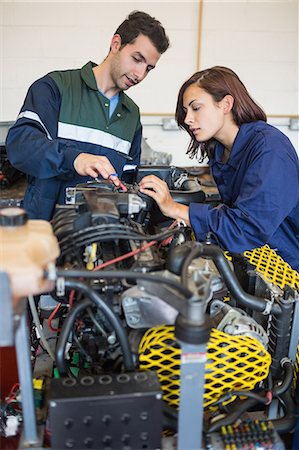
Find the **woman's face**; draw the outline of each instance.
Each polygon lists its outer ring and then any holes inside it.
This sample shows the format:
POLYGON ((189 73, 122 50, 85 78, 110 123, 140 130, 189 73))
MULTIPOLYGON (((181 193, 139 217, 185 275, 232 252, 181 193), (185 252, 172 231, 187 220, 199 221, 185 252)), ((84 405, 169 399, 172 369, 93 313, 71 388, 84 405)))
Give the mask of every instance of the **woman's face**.
POLYGON ((183 95, 183 108, 186 114, 184 121, 195 138, 199 142, 203 142, 213 138, 217 139, 221 137, 225 122, 225 116, 221 101, 219 102, 215 102, 211 95, 195 84, 191 84, 186 90, 183 95))

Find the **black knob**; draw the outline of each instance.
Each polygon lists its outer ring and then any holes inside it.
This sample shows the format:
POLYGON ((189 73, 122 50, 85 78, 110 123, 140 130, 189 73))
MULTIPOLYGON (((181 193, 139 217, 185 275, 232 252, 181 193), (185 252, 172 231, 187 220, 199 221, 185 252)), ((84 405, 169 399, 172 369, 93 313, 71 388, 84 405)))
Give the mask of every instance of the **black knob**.
POLYGON ((106 424, 104 425, 109 425, 111 423, 112 419, 111 415, 107 414, 103 416, 102 419, 102 423, 106 424))
POLYGON ((84 442, 85 448, 92 448, 93 444, 93 439, 90 437, 88 437, 84 439, 84 442))
POLYGON ((112 437, 109 435, 105 435, 102 440, 103 444, 106 445, 110 445, 112 442, 112 437))
POLYGON ((145 441, 149 439, 149 434, 146 432, 142 432, 140 435, 140 439, 143 441, 145 441))
POLYGON ((75 445, 75 441, 72 439, 67 439, 69 440, 65 441, 65 444, 66 448, 73 448, 75 445))
POLYGON ((92 424, 92 417, 90 416, 85 416, 83 419, 83 421, 84 425, 89 426, 92 424))
POLYGON ((8 207, 6 208, 0 209, 0 226, 11 227, 21 226, 27 223, 28 217, 26 212, 24 209, 16 207, 8 207))
POLYGON ((67 428, 71 428, 73 426, 73 422, 74 422, 72 418, 66 418, 64 421, 64 426, 67 428))
POLYGON ((121 439, 123 443, 123 444, 128 445, 130 442, 130 435, 128 434, 124 434, 121 439))
POLYGON ((130 414, 126 413, 123 413, 121 416, 121 421, 126 424, 128 424, 129 423, 131 418, 130 414))

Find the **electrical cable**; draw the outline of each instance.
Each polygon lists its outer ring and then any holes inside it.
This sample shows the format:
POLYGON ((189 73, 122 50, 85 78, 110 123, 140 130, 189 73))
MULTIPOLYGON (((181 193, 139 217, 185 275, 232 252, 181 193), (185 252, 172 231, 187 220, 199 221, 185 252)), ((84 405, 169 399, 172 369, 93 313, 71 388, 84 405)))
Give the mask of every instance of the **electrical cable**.
POLYGON ((84 348, 80 341, 79 340, 78 336, 76 334, 75 329, 72 334, 73 339, 77 345, 83 355, 84 355, 87 362, 92 362, 92 358, 87 352, 84 348))
POLYGON ((110 225, 107 224, 94 227, 89 227, 74 233, 60 240, 59 243, 62 254, 72 251, 76 248, 88 245, 90 242, 99 241, 103 242, 117 239, 128 240, 133 239, 131 240, 157 241, 164 240, 177 231, 181 230, 181 224, 177 224, 173 228, 154 235, 146 235, 138 231, 132 230, 131 227, 123 225, 110 225))
MULTIPOLYGON (((141 247, 137 249, 122 255, 111 260, 105 262, 94 268, 93 271, 96 271, 115 263, 116 263, 129 258, 136 255, 149 248, 158 243, 158 241, 156 240, 152 240, 146 244, 141 247)), ((174 234, 172 233, 171 235, 166 238, 162 240, 161 245, 166 245, 169 241, 169 239, 173 239, 174 234)), ((167 229, 171 229, 175 227, 178 223, 176 219, 167 229)))
POLYGON ((29 304, 33 319, 39 333, 40 337, 41 340, 45 349, 53 361, 55 361, 55 357, 50 347, 43 331, 43 329, 39 319, 35 303, 33 296, 28 296, 28 298, 29 304))
POLYGON ((104 300, 100 296, 98 293, 85 284, 79 281, 71 280, 73 281, 65 280, 65 286, 74 289, 78 290, 83 293, 102 311, 113 328, 114 329, 121 347, 123 355, 124 366, 128 371, 132 371, 135 367, 132 354, 129 343, 127 335, 118 316, 114 312, 104 300))
POLYGON ((91 308, 87 308, 87 311, 91 319, 95 326, 102 335, 107 338, 108 335, 104 329, 99 323, 96 319, 93 313, 91 308))
POLYGON ((74 376, 69 370, 65 360, 65 351, 67 344, 69 336, 72 331, 74 323, 78 314, 85 309, 93 304, 91 300, 85 299, 78 303, 74 305, 74 306, 69 312, 64 322, 57 342, 56 349, 56 366, 60 376, 74 376))
MULTIPOLYGON (((132 371, 135 367, 132 354, 128 340, 128 338, 122 325, 119 318, 108 305, 99 295, 99 294, 83 283, 79 281, 71 280, 73 281, 65 280, 65 288, 75 289, 85 294, 91 302, 97 306, 105 315, 107 319, 115 331, 122 350, 124 365, 127 371, 132 371)), ((60 349, 56 351, 56 358, 59 357, 59 366, 63 373, 66 373, 66 367, 64 359, 64 350, 71 328, 69 324, 73 321, 75 316, 76 318, 77 311, 81 311, 82 302, 76 304, 70 312, 65 321, 59 339, 57 346, 60 349)), ((90 303, 84 303, 85 307, 90 306, 90 303)))
POLYGON ((55 329, 52 325, 52 320, 53 320, 61 305, 61 303, 57 303, 57 304, 54 309, 51 313, 47 320, 48 328, 53 332, 60 332, 61 330, 62 329, 56 328, 55 329))
POLYGON ((115 258, 114 258, 99 265, 94 268, 93 271, 101 270, 103 268, 113 264, 129 258, 136 255, 145 250, 151 247, 157 243, 157 241, 152 241, 137 249, 132 251, 115 258))
MULTIPOLYGON (((283 408, 285 415, 276 419, 271 420, 277 432, 279 433, 292 431, 296 424, 296 408, 290 392, 293 378, 293 367, 291 363, 287 358, 280 363, 285 367, 286 375, 281 385, 274 387, 272 393, 274 397, 278 398, 283 408)), ((271 401, 271 397, 260 395, 250 391, 246 392, 240 391, 230 392, 231 395, 245 395, 249 398, 241 403, 237 402, 235 404, 233 412, 226 415, 226 417, 219 420, 211 425, 208 432, 218 431, 223 426, 231 425, 233 423, 240 417, 240 415, 254 406, 258 403, 263 403, 267 405, 271 401)), ((225 393, 218 402, 227 400, 225 393)))

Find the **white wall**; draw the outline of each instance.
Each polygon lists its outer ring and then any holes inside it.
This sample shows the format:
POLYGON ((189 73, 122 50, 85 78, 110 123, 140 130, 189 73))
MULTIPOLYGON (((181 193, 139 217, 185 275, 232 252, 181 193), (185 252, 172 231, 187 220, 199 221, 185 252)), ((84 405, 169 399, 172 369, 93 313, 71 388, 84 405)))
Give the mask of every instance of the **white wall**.
POLYGON ((246 85, 253 96, 264 108, 268 114, 298 114, 298 0, 268 1, 204 1, 201 48, 201 66, 206 67, 213 65, 227 65, 237 72, 246 85))
POLYGON ((140 1, 136 2, 68 1, 2 1, 0 5, 0 121, 13 121, 17 115, 29 86, 34 80, 52 70, 80 67, 89 59, 100 62, 107 54, 113 32, 130 11, 137 9, 146 11, 158 18, 165 27, 170 38, 171 47, 161 58, 156 68, 142 84, 130 90, 129 94, 140 106, 144 128, 144 135, 154 150, 172 152, 174 164, 190 164, 189 159, 184 156, 189 137, 183 131, 163 131, 160 125, 163 114, 174 115, 177 93, 182 82, 197 70, 215 65, 226 65, 237 72, 256 101, 261 104, 270 117, 269 122, 277 126, 288 135, 299 153, 299 141, 298 132, 288 130, 289 116, 298 115, 298 0, 264 1, 249 0, 227 1, 202 0, 203 9, 200 17, 200 1, 140 1), (199 30, 199 16, 201 20, 199 30))
POLYGON ((140 105, 142 112, 153 112, 174 111, 176 93, 185 77, 196 69, 198 2, 161 2, 149 1, 127 2, 123 1, 91 2, 22 2, 3 1, 0 5, 1 47, 1 70, 2 71, 0 121, 14 120, 18 112, 29 85, 37 78, 52 70, 80 67, 90 60, 100 63, 108 52, 112 35, 118 26, 132 10, 139 9, 157 17, 166 28, 171 41, 171 47, 161 59, 157 67, 140 86, 135 87, 132 96, 140 105))
MULTIPOLYGON (((143 117, 143 135, 150 146, 156 151, 160 151, 168 153, 172 155, 172 164, 180 166, 190 166, 197 165, 196 160, 190 158, 185 154, 190 141, 189 136, 185 131, 181 130, 173 131, 162 131, 162 121, 164 117, 143 117)), ((291 131, 289 128, 289 118, 269 118, 267 122, 275 126, 287 135, 297 151, 299 156, 299 131, 291 131)))

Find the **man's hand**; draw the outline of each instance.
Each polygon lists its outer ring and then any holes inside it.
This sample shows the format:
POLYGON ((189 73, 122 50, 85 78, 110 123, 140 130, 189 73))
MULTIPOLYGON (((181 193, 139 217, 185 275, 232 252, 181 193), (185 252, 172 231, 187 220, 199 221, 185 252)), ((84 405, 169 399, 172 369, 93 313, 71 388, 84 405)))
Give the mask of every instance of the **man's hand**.
POLYGON ((87 153, 80 153, 74 161, 74 168, 79 175, 85 176, 89 176, 95 178, 100 174, 104 179, 111 179, 115 185, 115 186, 119 186, 120 182, 117 176, 110 177, 111 174, 115 174, 116 171, 106 156, 99 156, 87 153))

